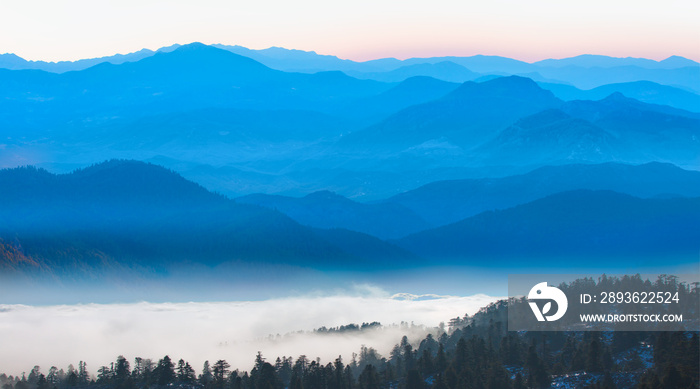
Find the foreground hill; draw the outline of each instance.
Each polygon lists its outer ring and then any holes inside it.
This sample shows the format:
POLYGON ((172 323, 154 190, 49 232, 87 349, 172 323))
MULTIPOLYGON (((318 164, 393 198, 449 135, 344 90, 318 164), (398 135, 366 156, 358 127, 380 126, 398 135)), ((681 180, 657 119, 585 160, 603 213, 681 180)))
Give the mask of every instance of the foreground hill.
POLYGON ((506 210, 485 212, 450 225, 414 234, 400 240, 399 245, 419 255, 443 262, 479 265, 488 260, 490 267, 499 263, 528 266, 552 264, 562 259, 583 261, 580 266, 605 264, 642 266, 646 263, 657 263, 660 257, 668 263, 696 263, 700 244, 700 198, 643 199, 608 191, 589 191, 581 190, 557 194, 506 210))
POLYGON ((352 248, 352 254, 329 241, 340 233, 318 233, 297 223, 280 213, 259 207, 241 204, 212 193, 172 172, 158 166, 131 161, 110 161, 65 175, 56 175, 32 168, 20 168, 0 171, 0 251, 2 268, 39 270, 56 273, 91 273, 96 270, 133 268, 159 271, 190 263, 212 266, 227 262, 260 263, 282 263, 320 268, 355 267, 385 265, 374 253, 379 248, 392 261, 416 260, 412 256, 377 239, 348 231, 342 233, 347 241, 355 239, 366 243, 352 248))

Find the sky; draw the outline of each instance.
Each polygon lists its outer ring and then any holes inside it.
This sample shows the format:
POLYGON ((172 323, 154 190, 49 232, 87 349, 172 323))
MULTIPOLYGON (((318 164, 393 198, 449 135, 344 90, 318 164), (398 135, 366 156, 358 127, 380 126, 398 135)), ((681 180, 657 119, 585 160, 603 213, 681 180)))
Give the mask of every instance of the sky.
POLYGON ((14 53, 26 59, 54 61, 98 57, 197 41, 208 44, 219 43, 258 49, 274 46, 318 52, 355 60, 365 60, 388 57, 405 58, 449 55, 466 56, 480 54, 505 56, 530 62, 548 58, 561 58, 584 54, 597 54, 621 57, 641 57, 660 60, 677 54, 700 62, 700 2, 693 0, 584 0, 435 0, 430 2, 413 0, 370 0, 340 1, 300 0, 292 2, 281 0, 241 1, 221 0, 3 0, 0 4, 0 53, 14 53))

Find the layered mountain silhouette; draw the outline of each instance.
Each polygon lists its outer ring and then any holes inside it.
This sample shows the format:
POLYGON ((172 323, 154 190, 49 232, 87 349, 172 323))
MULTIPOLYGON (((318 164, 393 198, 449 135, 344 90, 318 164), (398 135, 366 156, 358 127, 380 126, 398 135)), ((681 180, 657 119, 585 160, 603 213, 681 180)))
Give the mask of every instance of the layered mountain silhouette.
POLYGON ((20 168, 0 171, 0 210, 3 268, 48 272, 52 274, 87 275, 106 270, 130 269, 160 272, 188 263, 215 266, 222 263, 281 263, 325 269, 373 267, 386 263, 415 262, 415 257, 376 238, 348 231, 319 231, 304 227, 278 212, 255 206, 240 204, 205 189, 164 168, 139 162, 114 160, 65 175, 56 175, 36 168, 20 168), (362 241, 363 245, 354 245, 351 253, 330 241, 350 242, 354 240, 362 241))
POLYGON ((573 100, 599 100, 617 92, 622 94, 627 97, 651 104, 664 105, 692 112, 700 112, 700 95, 682 89, 647 81, 635 81, 637 82, 619 83, 605 85, 589 90, 581 90, 570 85, 546 83, 539 83, 540 86, 551 91, 559 98, 566 101, 573 100))
POLYGON ((130 116, 216 107, 270 109, 309 109, 324 110, 338 102, 357 97, 369 96, 387 90, 392 86, 368 80, 357 80, 337 71, 312 74, 288 73, 271 69, 249 58, 202 44, 193 43, 168 52, 157 53, 140 61, 116 65, 103 63, 81 71, 56 74, 34 71, 0 71, 0 82, 8 98, 31 106, 32 102, 41 101, 44 112, 58 116, 69 113, 86 115, 93 120, 102 119, 102 115, 130 116))
POLYGON ((220 284, 206 286, 214 291, 273 287, 294 289, 301 279, 306 290, 322 284, 336 287, 338 273, 353 279, 377 279, 391 270, 457 265, 512 269, 594 267, 638 268, 696 264, 700 247, 700 64, 677 56, 662 61, 590 55, 531 63, 495 56, 383 59, 361 62, 280 47, 254 51, 243 47, 195 43, 102 58, 56 63, 26 61, 12 54, 0 55, 0 123, 0 282, 19 296, 27 290, 59 283, 82 286, 114 281, 116 289, 130 289, 139 283, 196 289, 203 285, 186 285, 198 275, 213 276, 220 284))
POLYGON ((540 168, 526 174, 499 178, 443 181, 435 182, 390 198, 370 203, 360 203, 330 192, 317 192, 301 198, 257 194, 236 198, 237 202, 253 204, 280 211, 302 224, 320 228, 341 228, 362 232, 385 239, 394 239, 423 230, 456 222, 483 212, 509 208, 562 192, 585 189, 590 190, 608 190, 644 198, 700 197, 700 173, 681 169, 671 164, 653 163, 638 166, 613 163, 552 166, 540 168))
MULTIPOLYGON (((254 50, 239 46, 217 44, 211 46, 253 59, 271 68, 289 72, 315 73, 322 71, 341 71, 356 75, 375 75, 379 79, 400 68, 413 69, 409 71, 403 70, 395 74, 407 78, 411 76, 436 76, 434 67, 426 66, 449 62, 482 74, 511 75, 539 74, 543 77, 557 79, 568 84, 575 84, 595 80, 598 74, 608 77, 610 72, 628 72, 627 78, 637 78, 629 81, 649 80, 656 81, 664 76, 656 71, 686 72, 690 69, 697 71, 700 65, 696 62, 679 56, 672 56, 662 61, 658 61, 641 58, 620 58, 597 55, 583 55, 561 59, 549 59, 531 63, 503 57, 478 55, 469 57, 453 57, 411 58, 402 61, 394 58, 386 58, 362 62, 343 59, 330 55, 322 55, 312 51, 293 50, 277 47, 272 47, 260 50, 254 50), (582 77, 581 72, 591 72, 594 77, 582 77), (556 77, 550 77, 549 72, 553 72, 556 77), (421 65, 417 69, 413 65, 421 65)), ((59 62, 27 61, 13 54, 0 54, 0 68, 17 70, 26 69, 35 69, 58 73, 80 70, 102 63, 120 64, 126 62, 134 62, 162 52, 170 52, 182 46, 178 44, 154 50, 143 49, 137 52, 70 62, 66 61, 59 62)), ((680 84, 697 90, 697 83, 693 84, 682 78, 680 84)))
POLYGON ((390 72, 394 81, 399 74, 405 77, 420 75, 430 76, 451 81, 458 81, 454 78, 442 78, 435 69, 427 66, 445 62, 451 62, 477 73, 500 75, 520 75, 543 81, 556 81, 585 89, 589 89, 612 83, 644 81, 645 80, 669 86, 678 86, 700 94, 700 66, 697 62, 678 56, 673 56, 661 61, 638 58, 620 58, 596 55, 584 55, 561 59, 551 59, 530 63, 504 57, 479 55, 468 57, 448 57, 412 58, 401 61, 393 58, 387 58, 363 62, 344 60, 331 56, 296 50, 288 50, 281 48, 272 48, 261 50, 251 50, 239 47, 219 45, 219 47, 253 58, 273 68, 280 70, 314 72, 332 70, 340 70, 359 77, 384 80, 390 72), (415 65, 423 65, 418 68, 410 68, 415 65), (400 68, 406 68, 398 72, 394 72, 400 68))
POLYGON ((623 66, 634 66, 649 69, 672 69, 693 66, 698 66, 697 62, 678 56, 672 56, 661 61, 650 60, 643 58, 636 58, 630 57, 624 58, 595 55, 586 54, 568 58, 560 59, 549 59, 536 62, 533 64, 544 67, 553 67, 558 68, 572 66, 595 68, 609 68, 623 66))
POLYGON ((399 204, 394 203, 366 204, 355 202, 331 192, 323 191, 313 193, 301 198, 258 194, 241 197, 235 200, 240 203, 253 204, 279 211, 287 215, 301 224, 324 229, 341 228, 361 232, 384 239, 395 239, 428 228, 429 224, 410 210, 399 204))
POLYGON ((611 67, 595 67, 591 68, 580 66, 550 67, 540 67, 535 71, 546 79, 568 83, 582 89, 590 89, 609 84, 643 81, 649 81, 665 85, 674 86, 689 90, 695 93, 700 93, 700 72, 696 63, 688 66, 670 69, 651 69, 630 65, 611 67))
POLYGON ((643 198, 664 197, 700 197, 700 172, 684 170, 670 164, 652 163, 637 166, 614 163, 602 164, 579 164, 543 167, 521 175, 497 178, 440 181, 428 184, 416 189, 388 198, 385 202, 401 205, 413 211, 427 221, 436 226, 453 223, 482 212, 509 208, 562 192, 584 189, 591 190, 608 190, 643 198))
POLYGON ((525 175, 497 179, 438 182, 375 204, 360 204, 329 192, 320 192, 301 198, 260 195, 231 200, 210 192, 167 169, 142 162, 113 160, 60 176, 30 167, 0 170, 0 258, 3 271, 78 278, 123 271, 157 275, 182 266, 218 266, 222 264, 281 264, 326 270, 377 269, 424 265, 423 257, 435 264, 485 265, 512 265, 520 260, 536 258, 542 263, 561 257, 600 261, 618 258, 618 263, 654 263, 662 256, 674 264, 696 260, 700 227, 700 173, 658 163, 636 166, 614 164, 557 166, 539 169, 525 175), (396 238, 408 235, 391 243, 376 238, 396 238))
POLYGON ((512 76, 494 79, 481 83, 467 82, 440 99, 408 108, 399 112, 376 125, 350 135, 342 141, 346 144, 351 144, 361 148, 374 149, 379 148, 400 151, 404 148, 443 138, 452 144, 465 149, 470 149, 493 137, 498 131, 519 118, 547 109, 560 106, 562 102, 550 92, 540 88, 530 79, 512 76))
POLYGON ((657 263, 659 255, 674 263, 697 263, 698 245, 700 238, 700 198, 643 199, 608 191, 572 191, 554 195, 506 210, 486 212, 447 226, 414 234, 400 240, 399 245, 418 254, 437 261, 459 264, 482 265, 487 261, 490 266, 540 266, 553 265, 561 259, 580 261, 579 267, 599 266, 613 262, 616 266, 641 266, 657 263))
POLYGON ((369 79, 386 82, 400 82, 412 77, 422 76, 425 77, 430 77, 449 82, 453 82, 462 83, 468 81, 472 81, 480 77, 481 75, 451 61, 444 61, 435 63, 424 63, 408 65, 389 71, 385 72, 364 73, 360 72, 347 72, 351 75, 361 79, 369 79))
MULTIPOLYGON (((44 61, 28 61, 14 54, 0 54, 0 68, 15 70, 25 70, 30 69, 47 71, 54 73, 59 73, 82 70, 103 63, 121 64, 127 62, 134 62, 146 58, 155 54, 156 52, 148 49, 143 49, 136 52, 125 54, 119 54, 112 56, 71 61, 48 62, 44 61)), ((178 45, 168 47, 164 47, 156 51, 158 52, 166 52, 171 51, 180 46, 178 45)))
POLYGON ((501 132, 496 138, 481 147, 479 151, 487 155, 487 159, 493 163, 503 162, 529 164, 560 164, 582 162, 596 163, 612 160, 624 160, 619 154, 617 140, 615 136, 590 122, 586 120, 573 117, 558 109, 551 109, 521 119, 501 132))
POLYGON ((439 99, 458 88, 461 84, 439 80, 433 77, 421 76, 414 76, 406 79, 399 84, 384 92, 364 98, 356 100, 355 102, 340 107, 336 112, 346 117, 357 117, 354 113, 361 112, 361 115, 368 118, 367 126, 373 124, 395 113, 411 106, 425 103, 439 99))
POLYGON ((543 165, 582 162, 624 161, 634 163, 653 161, 673 162, 681 165, 694 166, 698 160, 697 151, 700 147, 700 122, 697 118, 697 114, 664 106, 643 103, 626 97, 619 93, 615 93, 599 101, 577 100, 564 103, 558 109, 545 111, 521 119, 501 132, 496 138, 479 148, 476 155, 482 155, 490 163, 507 163, 515 165, 538 164, 543 165))
POLYGON ((299 197, 324 189, 358 200, 377 200, 439 180, 504 176, 523 173, 545 165, 614 162, 640 164, 657 160, 690 169, 698 169, 698 113, 690 111, 695 101, 687 86, 649 81, 622 82, 621 69, 632 68, 657 75, 687 74, 684 83, 692 83, 697 63, 680 58, 658 61, 585 56, 554 63, 531 64, 506 58, 485 56, 396 59, 383 59, 360 63, 307 52, 275 48, 256 50, 225 46, 194 44, 166 48, 131 62, 113 58, 84 70, 53 73, 40 70, 0 70, 0 81, 5 97, 0 103, 4 137, 0 144, 0 168, 31 164, 63 173, 111 158, 144 160, 162 164, 211 189, 234 197, 259 192, 299 197), (355 78, 348 74, 402 74, 393 81, 433 69, 484 74, 474 81, 458 84, 423 76, 410 77, 399 83, 355 78), (589 72, 613 78, 615 83, 586 91, 575 88, 576 82, 558 76, 589 72), (545 83, 507 74, 527 74, 539 80, 559 80, 573 85, 545 83))
POLYGON ((277 196, 251 196, 233 201, 212 193, 159 166, 130 161, 110 161, 65 175, 55 175, 34 167, 1 170, 0 247, 3 269, 61 274, 92 274, 100 269, 119 270, 164 271, 180 264, 195 263, 211 266, 226 262, 295 264, 323 269, 404 266, 420 263, 419 255, 445 264, 466 258, 497 258, 576 256, 624 257, 670 255, 686 258, 697 250, 700 184, 700 175, 659 163, 637 166, 611 164, 549 167, 521 176, 498 179, 435 183, 378 204, 359 204, 328 192, 316 193, 300 199, 277 196), (396 241, 407 252, 371 236, 396 237, 407 231, 425 230, 396 241), (425 215, 429 223, 444 224, 457 217, 460 221, 433 230, 417 215, 425 215), (568 190, 577 188, 614 189, 649 198, 644 199, 612 191, 568 190), (276 209, 313 228, 303 227, 277 211, 267 209, 276 209), (367 235, 347 229, 366 230, 367 235))

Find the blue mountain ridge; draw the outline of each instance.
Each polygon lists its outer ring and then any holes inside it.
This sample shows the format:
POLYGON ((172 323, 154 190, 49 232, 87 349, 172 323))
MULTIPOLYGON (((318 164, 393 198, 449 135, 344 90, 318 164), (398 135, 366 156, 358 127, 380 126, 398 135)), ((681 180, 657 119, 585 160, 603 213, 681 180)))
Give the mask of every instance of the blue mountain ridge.
POLYGON ((427 77, 410 78, 399 84, 360 80, 337 71, 312 74, 290 73, 272 69, 252 59, 202 44, 191 44, 122 65, 102 64, 86 70, 55 74, 36 70, 0 71, 0 82, 8 96, 0 104, 0 115, 5 125, 0 167, 31 163, 65 171, 114 157, 159 161, 214 190, 237 196, 259 192, 301 195, 324 189, 355 198, 378 199, 437 180, 515 174, 544 165, 616 161, 626 163, 667 162, 692 169, 697 167, 698 114, 661 105, 647 104, 613 93, 597 101, 563 101, 531 80, 516 76, 488 78, 481 82, 454 84, 427 77))
POLYGON ((584 266, 601 266, 612 263, 618 266, 638 267, 663 261, 667 265, 696 263, 700 239, 700 198, 642 199, 614 192, 579 190, 557 194, 509 209, 485 212, 449 225, 407 236, 397 242, 402 247, 436 262, 444 263, 504 266, 514 269, 551 265, 564 260, 584 266))
POLYGON ((316 231, 300 225, 281 213, 260 207, 241 204, 211 192, 171 171, 158 166, 135 161, 112 160, 67 174, 55 175, 43 170, 29 167, 0 170, 0 244, 8 255, 0 261, 2 268, 31 272, 42 271, 59 276, 78 277, 122 270, 162 272, 189 262, 212 267, 227 263, 267 264, 282 263, 293 266, 306 266, 320 269, 382 267, 381 262, 414 264, 417 258, 374 237, 345 230, 316 231), (331 239, 348 246, 343 250, 331 239), (363 245, 348 245, 359 240, 363 245))

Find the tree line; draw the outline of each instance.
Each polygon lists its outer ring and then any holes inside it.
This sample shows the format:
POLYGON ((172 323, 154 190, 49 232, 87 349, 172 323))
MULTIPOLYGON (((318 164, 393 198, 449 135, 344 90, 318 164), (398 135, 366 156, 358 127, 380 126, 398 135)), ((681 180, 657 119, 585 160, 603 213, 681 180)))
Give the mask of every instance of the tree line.
MULTIPOLYGON (((499 301, 484 308, 474 315, 453 319, 447 331, 442 326, 417 343, 411 343, 405 335, 385 357, 376 350, 365 346, 347 362, 341 357, 327 363, 302 355, 296 358, 281 356, 270 362, 259 352, 250 371, 234 370, 226 360, 205 361, 198 375, 189 362, 179 359, 176 363, 169 355, 157 360, 135 358, 132 363, 121 355, 108 366, 101 366, 91 373, 84 362, 79 362, 77 370, 72 364, 65 370, 52 367, 44 373, 38 365, 20 376, 0 375, 1 389, 271 389, 520 389, 558 386, 597 389, 635 388, 642 389, 676 389, 697 388, 700 381, 700 345, 698 332, 583 331, 516 332, 507 330, 507 301, 499 301)), ((379 323, 364 323, 360 326, 353 324, 330 329, 320 328, 316 333, 343 332, 378 327, 379 323)))
POLYGON ((181 358, 176 362, 167 355, 157 361, 136 357, 132 363, 122 356, 108 366, 100 366, 93 375, 83 361, 79 362, 77 370, 72 364, 65 370, 52 367, 45 373, 36 365, 28 373, 15 377, 1 374, 2 389, 150 389, 166 388, 197 389, 429 389, 511 388, 517 389, 550 387, 554 379, 569 374, 589 374, 593 379, 588 388, 698 388, 699 345, 698 333, 678 332, 632 332, 536 333, 522 334, 510 332, 504 333, 496 322, 485 328, 476 328, 469 325, 450 334, 442 333, 437 339, 430 334, 415 347, 404 337, 385 358, 372 348, 364 347, 346 364, 341 357, 325 364, 318 359, 279 357, 271 364, 258 352, 252 371, 233 370, 227 360, 205 361, 198 375, 190 364, 181 358), (638 350, 646 347, 652 349, 650 361, 644 361, 638 350))

